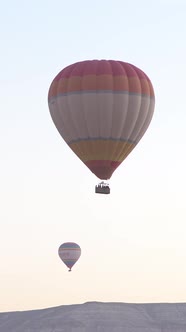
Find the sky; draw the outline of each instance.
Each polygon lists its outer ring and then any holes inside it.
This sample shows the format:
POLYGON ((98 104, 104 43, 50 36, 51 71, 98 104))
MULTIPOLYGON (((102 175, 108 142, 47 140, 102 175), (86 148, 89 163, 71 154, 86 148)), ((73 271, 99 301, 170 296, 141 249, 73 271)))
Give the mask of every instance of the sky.
POLYGON ((185 110, 186 54, 185 30, 186 0, 128 1, 121 0, 67 1, 35 1, 12 0, 1 4, 0 21, 1 54, 0 69, 1 96, 0 147, 1 158, 0 187, 0 311, 28 310, 89 301, 118 302, 186 302, 186 206, 185 202, 186 194, 186 114, 185 110), (49 112, 47 99, 49 86, 59 71, 72 63, 88 59, 113 59, 129 62, 143 70, 150 78, 154 87, 156 102, 154 116, 146 133, 138 145, 116 171, 110 181, 111 195, 96 195, 93 188, 99 181, 67 146, 55 128, 49 112), (58 246, 67 241, 77 242, 83 251, 81 257, 70 274, 58 256, 58 246))

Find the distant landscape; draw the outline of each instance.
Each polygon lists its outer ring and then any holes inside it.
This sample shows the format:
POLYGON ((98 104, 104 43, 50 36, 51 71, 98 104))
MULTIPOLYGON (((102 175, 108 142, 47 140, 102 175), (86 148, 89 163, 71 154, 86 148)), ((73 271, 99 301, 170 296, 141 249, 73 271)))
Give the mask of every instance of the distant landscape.
POLYGON ((3 332, 186 332, 186 303, 153 303, 139 304, 117 303, 88 302, 83 304, 66 305, 39 310, 16 312, 0 313, 0 331, 3 332))

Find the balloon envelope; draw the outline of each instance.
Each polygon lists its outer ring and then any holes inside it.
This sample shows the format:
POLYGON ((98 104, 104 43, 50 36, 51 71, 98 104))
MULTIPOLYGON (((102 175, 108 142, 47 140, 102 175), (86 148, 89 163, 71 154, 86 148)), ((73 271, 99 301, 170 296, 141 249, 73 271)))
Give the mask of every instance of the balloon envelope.
POLYGON ((109 179, 115 170, 130 153, 142 137, 147 129, 153 116, 155 101, 153 87, 150 80, 145 73, 133 65, 122 61, 106 60, 90 60, 73 64, 63 69, 54 79, 49 89, 48 100, 50 112, 53 120, 59 132, 68 145, 75 153, 96 176, 102 180, 109 179))
POLYGON ((59 256, 64 263, 70 270, 77 261, 81 255, 81 249, 79 245, 73 242, 68 242, 64 243, 59 247, 58 252, 59 256))

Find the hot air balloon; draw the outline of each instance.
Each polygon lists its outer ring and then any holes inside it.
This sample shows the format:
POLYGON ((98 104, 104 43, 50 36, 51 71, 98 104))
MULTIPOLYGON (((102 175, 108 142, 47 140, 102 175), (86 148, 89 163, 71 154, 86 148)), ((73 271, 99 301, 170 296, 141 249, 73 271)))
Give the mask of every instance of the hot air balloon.
POLYGON ((49 89, 48 98, 49 109, 54 123, 62 137, 69 146, 82 161, 99 179, 104 180, 94 189, 99 193, 110 193, 110 187, 103 181, 110 179, 113 173, 135 147, 142 137, 150 124, 153 115, 155 103, 155 98, 152 83, 145 73, 134 65, 125 62, 112 60, 87 60, 70 65, 62 70, 54 79, 49 89))
POLYGON ((73 266, 77 261, 81 255, 81 249, 79 245, 73 242, 67 242, 65 243, 64 243, 59 247, 58 252, 60 258, 69 269, 70 272, 73 266))

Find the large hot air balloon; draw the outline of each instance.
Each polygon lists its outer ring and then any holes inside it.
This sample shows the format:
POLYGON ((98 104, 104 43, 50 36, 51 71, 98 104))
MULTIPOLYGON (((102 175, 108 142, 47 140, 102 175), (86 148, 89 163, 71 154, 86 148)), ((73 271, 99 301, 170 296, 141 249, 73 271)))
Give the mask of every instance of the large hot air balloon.
POLYGON ((58 252, 59 256, 64 263, 69 269, 70 272, 73 266, 77 261, 81 255, 81 249, 79 245, 73 242, 68 242, 64 243, 59 247, 58 252))
MULTIPOLYGON (((113 173, 135 147, 144 134, 148 127, 153 116, 155 101, 153 87, 150 80, 145 73, 138 68, 131 64, 120 61, 108 60, 89 60, 70 65, 62 70, 54 79, 49 89, 48 100, 50 112, 53 120, 59 132, 68 145, 83 162, 99 179, 104 180, 110 179, 113 173)), ((103 182, 96 187, 96 192, 105 193, 110 193, 110 188, 103 182)))

